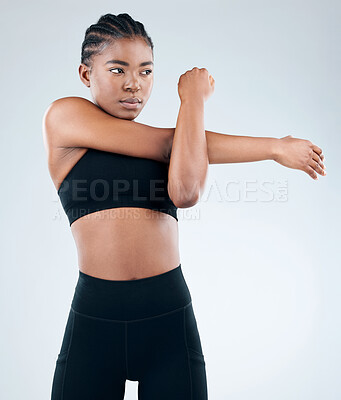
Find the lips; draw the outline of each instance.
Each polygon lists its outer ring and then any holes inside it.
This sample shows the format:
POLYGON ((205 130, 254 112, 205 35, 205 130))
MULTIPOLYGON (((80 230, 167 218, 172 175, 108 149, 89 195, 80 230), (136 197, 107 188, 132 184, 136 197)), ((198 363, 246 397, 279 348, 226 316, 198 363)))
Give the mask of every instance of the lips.
POLYGON ((131 103, 120 101, 122 107, 128 110, 136 110, 141 107, 141 103, 140 102, 132 103, 131 103))
POLYGON ((135 97, 133 98, 128 98, 121 100, 121 102, 133 104, 137 103, 141 103, 141 100, 139 98, 135 97))

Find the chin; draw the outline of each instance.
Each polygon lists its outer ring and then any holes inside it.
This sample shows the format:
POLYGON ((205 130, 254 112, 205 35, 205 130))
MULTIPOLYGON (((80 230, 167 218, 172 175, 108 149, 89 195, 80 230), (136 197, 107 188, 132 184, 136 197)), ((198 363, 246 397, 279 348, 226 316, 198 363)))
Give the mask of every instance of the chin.
POLYGON ((140 109, 136 110, 134 110, 122 109, 116 110, 116 109, 105 111, 109 114, 114 117, 127 120, 134 120, 141 112, 143 108, 143 105, 140 109))
POLYGON ((134 115, 136 116, 114 116, 121 119, 123 119, 133 121, 134 121, 135 117, 136 119, 138 115, 134 115))

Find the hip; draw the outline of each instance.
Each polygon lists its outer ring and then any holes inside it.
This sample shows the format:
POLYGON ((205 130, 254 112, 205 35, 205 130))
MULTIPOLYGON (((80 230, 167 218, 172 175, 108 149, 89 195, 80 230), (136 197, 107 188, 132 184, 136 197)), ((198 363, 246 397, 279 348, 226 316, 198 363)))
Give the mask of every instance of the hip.
POLYGON ((182 272, 182 267, 180 263, 177 267, 163 273, 145 278, 133 280, 109 280, 95 277, 79 271, 79 275, 72 301, 72 309, 76 312, 96 318, 100 318, 119 321, 129 321, 154 317, 173 312, 182 308, 190 304, 192 300, 190 292, 182 272))

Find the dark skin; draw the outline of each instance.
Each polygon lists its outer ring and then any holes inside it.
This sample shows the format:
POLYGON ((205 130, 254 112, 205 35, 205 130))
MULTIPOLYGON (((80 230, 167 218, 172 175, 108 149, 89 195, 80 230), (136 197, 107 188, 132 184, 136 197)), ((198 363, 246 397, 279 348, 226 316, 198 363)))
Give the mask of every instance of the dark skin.
MULTIPOLYGON (((324 175, 322 149, 307 140, 288 136, 280 139, 265 137, 234 136, 204 130, 202 122, 203 105, 206 93, 210 88, 207 70, 194 68, 181 76, 178 85, 181 104, 176 128, 156 128, 133 121, 140 113, 149 99, 153 85, 154 68, 152 64, 140 66, 141 62, 154 62, 152 51, 142 38, 132 39, 121 39, 108 46, 99 54, 93 57, 91 66, 79 65, 79 75, 81 80, 90 90, 94 102, 79 98, 57 99, 57 118, 46 117, 44 137, 49 157, 49 167, 52 178, 57 188, 69 171, 90 147, 115 152, 154 159, 173 164, 171 179, 175 182, 187 176, 191 177, 185 185, 194 182, 194 186, 203 187, 208 164, 257 161, 271 159, 289 168, 300 169, 316 180, 317 174, 324 175), (143 101, 136 110, 129 110, 123 107, 119 100, 137 96, 143 101), (105 64, 112 59, 124 61, 130 65, 105 64), (197 99, 193 106, 187 99, 197 99)), ((180 262, 177 221, 171 215, 143 208, 123 207, 100 211, 81 217, 70 226, 77 246, 79 269, 85 273, 105 279, 122 280, 138 279, 163 273, 178 266, 180 262)), ((198 201, 198 193, 194 193, 193 198, 176 199, 178 207, 190 207, 198 201)))
MULTIPOLYGON (((143 39, 124 39, 116 41, 103 50, 103 54, 94 57, 93 64, 90 68, 83 64, 79 65, 79 75, 81 80, 90 90, 94 103, 103 111, 115 117, 132 121, 139 115, 150 97, 153 86, 154 68, 152 64, 141 67, 139 65, 141 61, 154 62, 153 52, 143 39), (130 95, 139 97, 142 101, 141 106, 136 110, 127 110, 122 107, 118 101, 130 95), (117 60, 126 61, 130 66, 123 66, 119 64, 106 64, 112 57, 107 56, 111 50, 117 60)), ((249 162, 271 159, 286 167, 304 171, 313 179, 318 180, 317 174, 325 176, 326 174, 322 149, 308 140, 293 137, 289 135, 280 139, 275 138, 228 135, 205 130, 208 152, 209 164, 222 163, 249 162)), ((170 138, 169 159, 171 154, 173 138, 170 138)), ((170 135, 174 136, 174 128, 170 135)))
POLYGON ((138 38, 136 39, 122 39, 114 42, 104 49, 102 53, 93 57, 91 66, 89 67, 83 64, 79 65, 79 75, 81 80, 90 90, 94 103, 101 109, 107 113, 115 117, 132 121, 139 115, 150 97, 153 86, 154 78, 154 61, 153 52, 143 39, 138 38), (141 106, 136 110, 126 110, 119 102, 120 100, 130 96, 132 97, 136 96, 140 98, 141 102, 141 106), (112 59, 109 55, 114 54, 114 59, 122 61, 130 65, 123 65, 119 63, 106 63, 112 59), (141 63, 149 63, 146 65, 140 66, 141 63))
MULTIPOLYGON (((153 65, 140 66, 141 62, 153 62, 152 52, 143 39, 130 40, 126 39, 117 41, 107 47, 98 55, 93 57, 91 66, 79 65, 80 80, 90 89, 93 99, 93 104, 85 99, 71 98, 57 100, 58 108, 62 100, 67 100, 66 108, 61 109, 62 114, 55 119, 50 115, 45 118, 45 142, 48 149, 50 173, 58 188, 64 177, 90 147, 97 148, 97 143, 101 143, 101 149, 115 152, 115 148, 108 145, 117 146, 117 153, 122 148, 131 150, 133 154, 143 156, 142 150, 151 152, 161 158, 163 143, 168 143, 168 136, 161 135, 161 128, 153 128, 135 123, 134 119, 139 115, 150 96, 153 84, 153 75, 148 71, 153 70, 153 65), (137 110, 128 110, 121 105, 120 100, 137 96, 143 101, 137 110), (112 59, 120 60, 130 64, 124 67, 119 64, 105 64, 112 59), (86 138, 88 144, 77 140, 86 138), (71 114, 70 119, 66 117, 67 113, 71 114), (129 128, 134 125, 133 133, 129 128), (94 140, 90 143, 90 135, 94 140), (110 133, 116 133, 115 138, 110 133), (79 136, 74 135, 79 132, 79 136)), ((178 225, 176 219, 168 214, 148 209, 131 207, 123 207, 95 212, 81 217, 70 226, 77 248, 79 269, 88 275, 111 280, 133 280, 160 274, 177 267, 180 263, 178 243, 178 225)))

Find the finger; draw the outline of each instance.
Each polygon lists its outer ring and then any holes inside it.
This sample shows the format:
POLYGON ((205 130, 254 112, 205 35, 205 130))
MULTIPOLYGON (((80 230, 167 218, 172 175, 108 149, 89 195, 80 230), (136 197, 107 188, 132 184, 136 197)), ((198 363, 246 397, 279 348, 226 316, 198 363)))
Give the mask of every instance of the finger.
POLYGON ((318 153, 314 151, 316 150, 313 150, 313 154, 316 154, 317 156, 321 161, 321 163, 324 159, 324 155, 322 153, 318 153))
POLYGON ((315 162, 317 162, 322 169, 325 169, 325 166, 322 161, 320 157, 317 153, 313 152, 312 157, 315 162))
POLYGON ((307 174, 311 176, 314 180, 318 180, 317 174, 316 173, 313 168, 308 165, 304 170, 307 174))
POLYGON ((317 153, 319 155, 323 154, 322 153, 322 149, 320 148, 316 145, 312 143, 312 147, 313 151, 317 153))
POLYGON ((318 162, 313 159, 312 159, 309 164, 309 165, 312 169, 318 173, 323 176, 327 174, 326 173, 323 169, 318 162))

